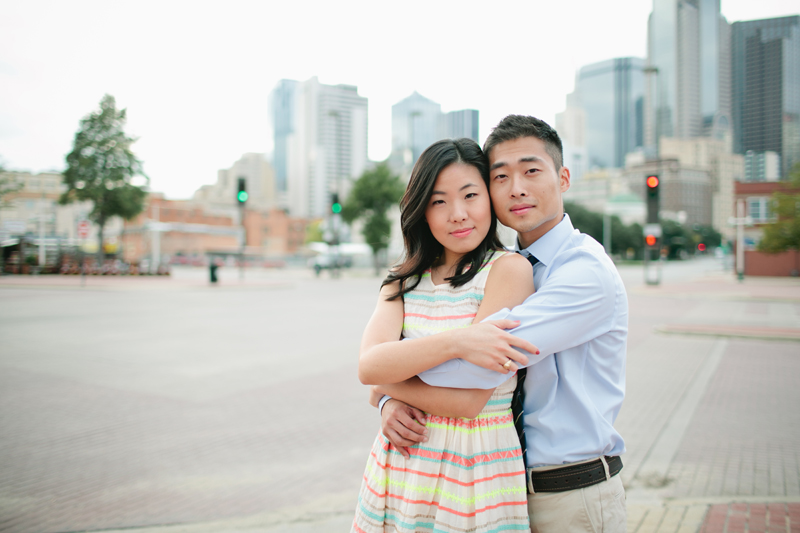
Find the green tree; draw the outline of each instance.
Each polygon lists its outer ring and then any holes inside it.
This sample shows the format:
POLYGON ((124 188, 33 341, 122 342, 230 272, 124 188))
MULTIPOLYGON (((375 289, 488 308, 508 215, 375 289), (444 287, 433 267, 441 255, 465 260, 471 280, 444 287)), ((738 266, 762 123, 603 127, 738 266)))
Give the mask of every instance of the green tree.
POLYGON ((117 110, 113 96, 105 95, 101 101, 99 110, 91 113, 81 120, 79 129, 75 136, 72 151, 66 156, 67 168, 62 177, 67 189, 58 200, 63 205, 74 202, 91 201, 93 206, 88 218, 99 226, 98 245, 98 261, 103 262, 103 238, 104 228, 109 219, 115 216, 131 219, 143 211, 145 198, 147 194, 143 188, 132 184, 134 176, 143 176, 142 163, 131 151, 131 145, 137 140, 126 135, 123 130, 126 120, 126 109, 117 110))
POLYGON ((794 166, 790 175, 790 187, 785 187, 789 190, 778 191, 773 194, 772 201, 772 213, 777 219, 765 227, 763 237, 758 245, 758 250, 769 253, 779 253, 791 249, 800 250, 800 162, 794 166))
POLYGON ((5 173, 5 169, 0 161, 0 207, 6 206, 4 198, 7 194, 15 192, 21 189, 22 185, 15 180, 11 175, 5 173))
POLYGON ((363 220, 363 229, 362 234, 372 250, 376 275, 380 274, 380 268, 378 255, 380 251, 387 248, 389 243, 391 224, 387 214, 390 208, 398 203, 404 192, 404 186, 399 177, 393 174, 386 163, 382 162, 373 168, 364 172, 355 182, 343 206, 342 215, 345 222, 350 223, 358 219, 363 220))
MULTIPOLYGON (((615 214, 611 219, 611 253, 624 257, 629 249, 633 249, 635 256, 639 256, 643 246, 642 227, 638 224, 625 225, 615 214)), ((592 211, 580 205, 570 202, 564 202, 564 209, 569 215, 574 227, 584 233, 591 236, 599 242, 603 244, 603 215, 592 211)))

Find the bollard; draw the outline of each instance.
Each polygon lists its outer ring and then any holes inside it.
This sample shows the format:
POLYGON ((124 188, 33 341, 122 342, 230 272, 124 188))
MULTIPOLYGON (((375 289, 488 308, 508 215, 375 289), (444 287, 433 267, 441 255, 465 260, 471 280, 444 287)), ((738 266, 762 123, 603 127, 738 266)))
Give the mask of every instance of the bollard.
POLYGON ((217 265, 213 260, 209 265, 210 283, 214 284, 218 282, 217 274, 217 270, 218 266, 217 265))

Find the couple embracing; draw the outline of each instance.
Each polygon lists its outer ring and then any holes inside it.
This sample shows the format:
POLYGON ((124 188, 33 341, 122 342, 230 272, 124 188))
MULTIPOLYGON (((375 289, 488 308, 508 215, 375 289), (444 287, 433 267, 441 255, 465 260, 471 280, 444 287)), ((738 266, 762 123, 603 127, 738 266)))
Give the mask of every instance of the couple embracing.
POLYGON ((624 442, 613 426, 624 396, 628 309, 626 292, 614 265, 596 240, 575 230, 563 209, 562 195, 570 186, 570 173, 563 163, 562 144, 555 130, 537 118, 513 115, 502 120, 486 140, 483 150, 471 139, 445 140, 432 144, 418 159, 401 203, 401 222, 406 255, 383 282, 376 309, 365 330, 360 351, 359 378, 372 386, 371 402, 381 409, 382 427, 367 463, 352 531, 370 533, 380 531, 414 532, 591 531, 618 532, 626 529, 625 493, 619 474, 624 442), (497 220, 517 231, 515 253, 503 249, 496 233, 497 220))

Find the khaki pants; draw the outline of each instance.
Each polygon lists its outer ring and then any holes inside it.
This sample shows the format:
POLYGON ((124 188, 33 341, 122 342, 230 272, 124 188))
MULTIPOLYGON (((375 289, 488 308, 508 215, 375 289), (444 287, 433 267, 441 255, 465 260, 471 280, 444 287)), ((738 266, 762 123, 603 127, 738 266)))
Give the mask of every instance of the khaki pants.
POLYGON ((608 480, 588 487, 564 492, 528 494, 528 509, 532 533, 590 532, 595 533, 625 533, 627 526, 625 493, 619 473, 608 480))

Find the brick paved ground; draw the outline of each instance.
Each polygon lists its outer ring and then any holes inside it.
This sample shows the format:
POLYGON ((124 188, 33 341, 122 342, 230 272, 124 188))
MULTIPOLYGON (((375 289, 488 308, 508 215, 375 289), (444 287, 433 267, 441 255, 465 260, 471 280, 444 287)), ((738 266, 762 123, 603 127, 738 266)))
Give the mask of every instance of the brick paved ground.
POLYGON ((765 504, 757 504, 737 503, 728 505, 722 504, 712 505, 708 512, 708 517, 700 529, 700 533, 733 533, 748 532, 752 533, 771 532, 800 532, 800 503, 788 504, 781 503, 765 504))

